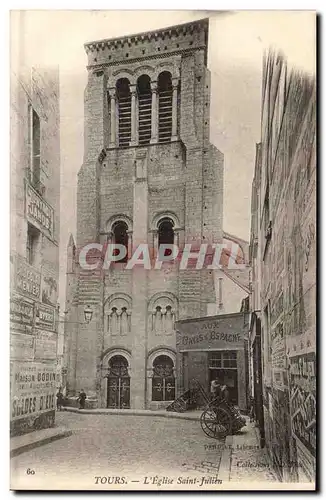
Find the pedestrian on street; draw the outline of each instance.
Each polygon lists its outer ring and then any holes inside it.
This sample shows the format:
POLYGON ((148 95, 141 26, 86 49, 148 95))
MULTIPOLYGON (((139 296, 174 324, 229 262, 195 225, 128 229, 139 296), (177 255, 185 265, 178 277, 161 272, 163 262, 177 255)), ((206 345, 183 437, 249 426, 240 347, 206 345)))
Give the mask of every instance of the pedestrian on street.
POLYGON ((85 401, 87 397, 85 391, 84 393, 84 389, 81 389, 81 391, 78 398, 79 404, 79 409, 84 409, 85 407, 85 401))
POLYGON ((58 393, 56 394, 57 402, 57 410, 60 411, 61 411, 64 402, 64 398, 61 387, 60 386, 58 393))

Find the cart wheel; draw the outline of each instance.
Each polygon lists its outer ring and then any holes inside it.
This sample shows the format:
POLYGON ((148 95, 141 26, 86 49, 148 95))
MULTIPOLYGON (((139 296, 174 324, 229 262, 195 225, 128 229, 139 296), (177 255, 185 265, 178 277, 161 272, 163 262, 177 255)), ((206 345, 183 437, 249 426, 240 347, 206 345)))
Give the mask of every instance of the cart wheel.
POLYGON ((207 408, 202 414, 200 418, 200 422, 202 429, 207 436, 212 438, 219 439, 224 439, 227 435, 231 434, 232 425, 230 415, 225 409, 220 407, 221 408, 207 408))

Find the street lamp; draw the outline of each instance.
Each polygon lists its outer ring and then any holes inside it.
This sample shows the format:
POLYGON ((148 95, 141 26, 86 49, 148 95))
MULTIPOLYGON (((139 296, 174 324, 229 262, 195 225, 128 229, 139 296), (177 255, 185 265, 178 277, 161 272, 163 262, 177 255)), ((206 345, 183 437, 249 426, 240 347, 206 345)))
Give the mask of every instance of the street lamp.
POLYGON ((85 320, 86 323, 90 323, 91 319, 92 319, 93 311, 90 307, 91 306, 86 306, 84 310, 84 314, 85 320))

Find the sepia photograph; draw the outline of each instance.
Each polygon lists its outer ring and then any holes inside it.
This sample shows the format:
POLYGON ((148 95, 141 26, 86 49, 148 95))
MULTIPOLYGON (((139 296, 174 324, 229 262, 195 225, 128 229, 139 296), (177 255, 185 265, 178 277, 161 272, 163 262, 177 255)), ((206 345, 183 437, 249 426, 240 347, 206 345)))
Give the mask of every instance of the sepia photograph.
POLYGON ((10 10, 10 411, 10 489, 16 491, 197 491, 316 491, 318 459, 316 449, 316 299, 317 207, 316 136, 316 61, 317 13, 309 10, 10 10))

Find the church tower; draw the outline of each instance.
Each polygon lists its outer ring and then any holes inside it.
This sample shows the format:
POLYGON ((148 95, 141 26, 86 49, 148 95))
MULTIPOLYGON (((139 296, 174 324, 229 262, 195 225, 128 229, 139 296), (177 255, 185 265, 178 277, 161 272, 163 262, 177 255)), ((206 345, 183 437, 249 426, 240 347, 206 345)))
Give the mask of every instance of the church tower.
MULTIPOLYGON (((174 326, 175 320, 206 316, 211 303, 215 301, 213 272, 206 268, 181 270, 178 262, 163 264, 161 269, 146 269, 142 266, 126 269, 128 261, 139 244, 147 244, 151 257, 161 244, 176 244, 180 249, 189 242, 194 253, 201 243, 214 244, 222 241, 223 190, 223 155, 209 141, 210 93, 210 74, 207 68, 208 19, 126 37, 92 42, 85 45, 88 61, 88 82, 85 94, 85 128, 84 161, 78 175, 76 261, 69 271, 75 273, 74 286, 69 288, 67 295, 68 310, 66 323, 68 378, 68 392, 72 397, 83 388, 94 407, 151 409, 164 408, 184 389, 183 366, 176 366, 176 337, 174 326), (82 268, 78 260, 81 249, 92 243, 103 245, 116 242, 126 248, 126 256, 109 269, 97 268, 93 270, 82 268), (85 321, 85 310, 92 311, 91 320, 85 321)), ((187 361, 200 366, 200 352, 187 361)))

